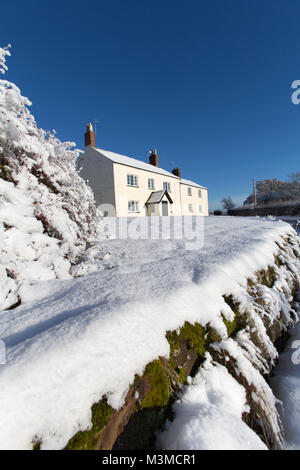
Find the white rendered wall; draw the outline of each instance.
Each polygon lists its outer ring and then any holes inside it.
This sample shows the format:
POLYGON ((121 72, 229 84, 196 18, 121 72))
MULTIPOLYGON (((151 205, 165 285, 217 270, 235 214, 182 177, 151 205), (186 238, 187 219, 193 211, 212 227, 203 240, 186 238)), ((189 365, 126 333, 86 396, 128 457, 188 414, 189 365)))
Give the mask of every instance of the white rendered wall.
POLYGON ((181 183, 181 195, 182 211, 182 215, 191 215, 200 216, 198 215, 208 216, 208 195, 207 189, 200 188, 186 184, 181 183), (189 204, 192 204, 193 209, 192 214, 189 210, 189 204), (191 196, 188 195, 188 188, 191 188, 191 196), (199 209, 199 205, 201 205, 203 212, 201 213, 199 209), (201 190, 201 197, 198 196, 198 190, 201 190))
POLYGON ((97 206, 105 204, 109 204, 115 207, 114 175, 113 170, 113 162, 100 154, 91 146, 87 146, 80 158, 80 165, 82 168, 79 175, 88 182, 93 191, 97 206))
MULTIPOLYGON (((169 215, 181 215, 180 194, 180 189, 179 178, 163 175, 149 171, 135 168, 124 165, 118 163, 114 163, 114 173, 117 216, 121 217, 132 216, 136 217, 148 215, 146 204, 145 204, 153 191, 158 191, 163 189, 163 182, 170 182, 170 196, 174 204, 169 205, 169 215), (128 213, 128 200, 139 201, 139 212, 128 213), (138 187, 127 186, 127 174, 132 174, 138 176, 138 187), (148 189, 148 178, 154 179, 154 189, 148 189)), ((161 215, 161 209, 156 208, 156 213, 153 215, 161 215)))

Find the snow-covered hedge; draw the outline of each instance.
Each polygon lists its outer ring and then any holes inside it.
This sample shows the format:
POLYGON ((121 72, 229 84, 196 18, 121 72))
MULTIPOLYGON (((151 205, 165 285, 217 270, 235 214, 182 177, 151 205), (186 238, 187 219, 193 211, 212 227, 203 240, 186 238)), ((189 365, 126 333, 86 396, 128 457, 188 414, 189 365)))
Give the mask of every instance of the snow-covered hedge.
MULTIPOLYGON (((79 152, 73 149, 75 144, 71 142, 61 142, 55 135, 55 131, 49 132, 39 128, 28 108, 31 104, 27 98, 22 96, 18 86, 8 81, 0 79, 0 310, 9 308, 20 301, 20 287, 38 280, 69 277, 71 264, 75 263, 95 234, 95 217, 96 211, 92 192, 76 171, 75 160, 79 152)), ((2 75, 7 69, 4 59, 11 54, 8 48, 0 48, 0 71, 2 75)))

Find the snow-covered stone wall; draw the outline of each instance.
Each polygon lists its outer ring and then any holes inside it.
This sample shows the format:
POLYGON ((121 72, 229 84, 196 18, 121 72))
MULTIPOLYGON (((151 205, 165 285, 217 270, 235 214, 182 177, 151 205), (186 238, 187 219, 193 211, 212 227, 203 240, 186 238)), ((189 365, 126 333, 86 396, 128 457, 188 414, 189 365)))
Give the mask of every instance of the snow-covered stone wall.
POLYGON ((205 244, 201 250, 186 250, 184 240, 107 240, 105 248, 102 241, 92 247, 102 258, 100 270, 76 279, 39 282, 37 292, 27 287, 24 305, 0 315, 0 337, 6 346, 6 364, 0 367, 0 399, 3 404, 0 423, 0 443, 3 448, 38 448, 44 449, 75 448, 126 448, 132 440, 139 449, 153 443, 154 432, 163 424, 173 398, 181 400, 172 410, 173 416, 156 445, 165 448, 205 448, 208 444, 204 434, 192 432, 205 426, 208 436, 216 435, 211 447, 229 446, 258 448, 282 446, 281 426, 276 407, 276 400, 266 380, 278 356, 276 340, 298 320, 293 304, 293 295, 300 282, 299 239, 291 226, 279 221, 225 217, 205 218, 205 244), (150 433, 138 432, 131 440, 129 431, 140 417, 148 418, 141 425, 150 433), (215 419, 217 405, 232 425, 222 428, 215 419), (231 402, 220 384, 228 384, 233 397, 231 402), (235 434, 244 431, 240 441, 235 440, 235 434), (190 403, 191 415, 186 413, 190 403))

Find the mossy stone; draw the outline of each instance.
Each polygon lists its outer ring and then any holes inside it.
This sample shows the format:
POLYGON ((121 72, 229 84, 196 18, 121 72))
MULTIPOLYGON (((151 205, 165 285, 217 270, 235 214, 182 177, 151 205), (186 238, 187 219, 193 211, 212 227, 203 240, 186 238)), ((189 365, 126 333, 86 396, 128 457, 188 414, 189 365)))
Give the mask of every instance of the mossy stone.
POLYGON ((145 371, 143 377, 148 377, 151 385, 151 389, 142 401, 140 407, 141 409, 146 408, 162 407, 166 406, 169 400, 170 393, 169 392, 169 380, 161 359, 159 359, 150 363, 146 366, 145 371))
POLYGON ((92 413, 92 426, 90 430, 84 431, 80 431, 73 436, 65 448, 65 450, 85 450, 94 448, 101 432, 107 423, 113 411, 113 410, 108 404, 106 399, 104 398, 97 403, 93 404, 91 409, 92 413))

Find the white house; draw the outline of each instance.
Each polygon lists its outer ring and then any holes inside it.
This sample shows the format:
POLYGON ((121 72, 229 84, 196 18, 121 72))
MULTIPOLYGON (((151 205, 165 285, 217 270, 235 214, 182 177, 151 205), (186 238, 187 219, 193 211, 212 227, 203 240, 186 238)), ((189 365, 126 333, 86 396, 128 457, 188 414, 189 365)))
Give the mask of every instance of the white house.
POLYGON ((113 205, 117 217, 137 216, 188 215, 208 215, 208 203, 207 188, 188 180, 181 178, 180 169, 176 167, 171 173, 158 167, 158 156, 156 150, 151 151, 148 163, 109 151, 97 148, 95 144, 95 135, 91 124, 88 124, 85 136, 85 149, 80 158, 81 176, 88 181, 94 193, 97 206, 101 206, 102 212, 106 212, 112 215, 111 209, 113 205))

